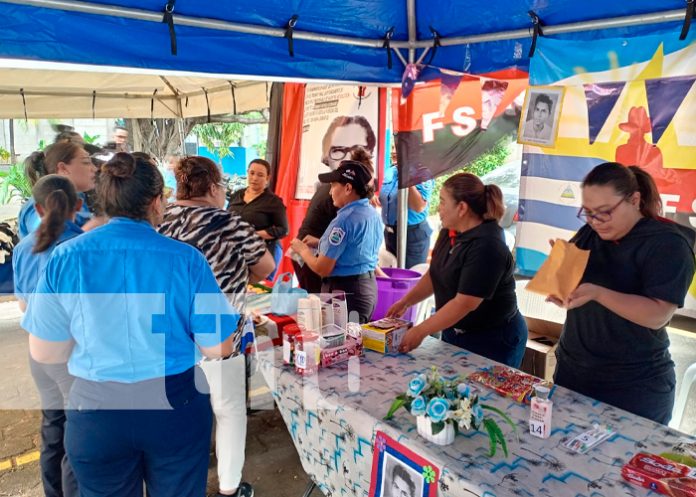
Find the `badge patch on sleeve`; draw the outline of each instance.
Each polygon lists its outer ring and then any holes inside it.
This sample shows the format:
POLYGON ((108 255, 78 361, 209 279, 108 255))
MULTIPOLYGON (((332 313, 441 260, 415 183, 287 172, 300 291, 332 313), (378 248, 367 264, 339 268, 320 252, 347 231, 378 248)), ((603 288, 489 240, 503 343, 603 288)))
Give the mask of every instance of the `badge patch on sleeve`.
POLYGON ((337 246, 341 244, 345 236, 345 231, 339 227, 334 227, 330 233, 328 238, 331 245, 337 246))

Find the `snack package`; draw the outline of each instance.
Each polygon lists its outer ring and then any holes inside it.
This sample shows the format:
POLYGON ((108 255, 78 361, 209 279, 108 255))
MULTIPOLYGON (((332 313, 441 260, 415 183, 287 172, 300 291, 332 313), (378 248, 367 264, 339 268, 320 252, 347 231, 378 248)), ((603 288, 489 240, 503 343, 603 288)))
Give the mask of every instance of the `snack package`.
POLYGON ((471 373, 468 377, 469 381, 474 381, 494 390, 503 396, 510 397, 520 403, 530 404, 533 391, 534 385, 541 383, 549 385, 549 382, 536 377, 502 365, 496 365, 471 373))
POLYGON ((321 367, 326 367, 343 362, 348 361, 350 357, 363 355, 363 347, 362 340, 351 335, 347 335, 343 344, 343 345, 337 347, 324 349, 321 350, 320 359, 320 363, 321 367))
POLYGON ((642 452, 635 455, 622 469, 622 475, 624 479, 632 483, 665 495, 676 497, 696 497, 696 470, 690 467, 664 458, 656 455, 642 452))

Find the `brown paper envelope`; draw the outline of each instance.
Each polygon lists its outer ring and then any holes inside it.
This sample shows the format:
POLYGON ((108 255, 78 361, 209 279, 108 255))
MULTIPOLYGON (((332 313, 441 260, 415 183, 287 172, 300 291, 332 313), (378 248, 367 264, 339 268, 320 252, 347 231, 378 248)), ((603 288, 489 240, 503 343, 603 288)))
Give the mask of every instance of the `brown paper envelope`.
POLYGON ((572 292, 579 284, 584 273, 591 251, 577 248, 574 244, 558 239, 555 243, 548 258, 525 288, 530 291, 547 296, 551 296, 565 301, 572 292))

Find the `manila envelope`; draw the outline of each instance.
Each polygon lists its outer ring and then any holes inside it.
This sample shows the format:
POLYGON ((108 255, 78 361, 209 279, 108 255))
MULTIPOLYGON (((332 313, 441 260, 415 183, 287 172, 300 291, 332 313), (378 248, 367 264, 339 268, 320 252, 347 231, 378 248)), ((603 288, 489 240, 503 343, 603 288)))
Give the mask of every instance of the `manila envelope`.
POLYGON ((558 239, 554 244, 548 258, 525 288, 530 291, 547 296, 551 296, 565 301, 572 292, 579 284, 583 275, 589 259, 590 251, 577 248, 573 243, 558 239))

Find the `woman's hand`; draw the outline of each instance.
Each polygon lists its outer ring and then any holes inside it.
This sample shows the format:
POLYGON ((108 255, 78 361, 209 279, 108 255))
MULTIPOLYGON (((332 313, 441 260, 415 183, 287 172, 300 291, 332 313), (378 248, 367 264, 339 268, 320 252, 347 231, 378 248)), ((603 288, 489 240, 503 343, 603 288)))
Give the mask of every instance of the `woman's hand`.
POLYGON ((396 302, 388 309, 386 313, 386 317, 394 317, 399 318, 403 316, 409 306, 404 300, 405 299, 401 299, 396 302))
POLYGON ((574 290, 569 296, 565 304, 566 309, 573 309, 584 305, 590 301, 594 300, 598 300, 603 287, 589 283, 583 283, 574 290))
POLYGON ((407 353, 415 349, 420 346, 424 339, 427 335, 420 332, 418 326, 416 326, 408 330, 404 336, 399 347, 399 352, 403 353, 407 353))
POLYGON ((294 251, 299 255, 304 258, 304 255, 309 249, 306 243, 296 238, 290 242, 290 246, 292 249, 294 251))
POLYGON ((319 246, 319 239, 315 237, 310 235, 306 235, 302 240, 306 245, 310 247, 315 248, 319 246))
POLYGON ((260 230, 255 233, 260 237, 265 240, 272 240, 275 238, 269 234, 266 230, 260 230))

